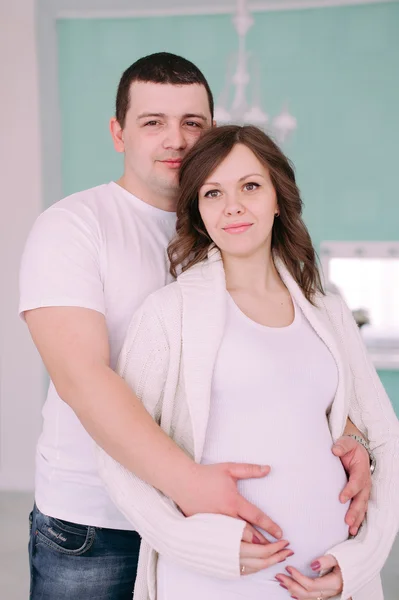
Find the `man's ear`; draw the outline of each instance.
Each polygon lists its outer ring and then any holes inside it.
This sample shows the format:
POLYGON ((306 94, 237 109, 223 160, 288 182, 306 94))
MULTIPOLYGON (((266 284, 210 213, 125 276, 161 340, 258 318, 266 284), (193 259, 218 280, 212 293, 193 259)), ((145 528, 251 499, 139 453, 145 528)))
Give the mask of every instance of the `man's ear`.
POLYGON ((109 125, 114 147, 117 152, 122 153, 125 151, 123 135, 123 130, 121 126, 116 117, 111 117, 109 125))

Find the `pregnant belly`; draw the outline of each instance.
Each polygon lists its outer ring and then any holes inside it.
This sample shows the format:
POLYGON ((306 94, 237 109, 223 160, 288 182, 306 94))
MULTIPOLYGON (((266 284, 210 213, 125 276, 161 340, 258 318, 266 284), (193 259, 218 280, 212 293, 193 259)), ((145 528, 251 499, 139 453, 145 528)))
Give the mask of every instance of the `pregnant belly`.
MULTIPOLYGON (((294 468, 288 465, 280 465, 265 480, 250 480, 238 482, 241 494, 257 506, 282 528, 284 538, 290 542, 290 547, 295 554, 289 559, 289 563, 308 576, 314 575, 310 567, 311 562, 318 557, 324 555, 329 548, 348 538, 348 528, 344 521, 348 506, 339 503, 339 494, 346 482, 346 475, 339 462, 332 456, 332 460, 327 460, 323 470, 320 465, 316 468, 310 468, 306 465, 294 468)), ((275 574, 281 571, 281 564, 259 573, 256 577, 269 579, 273 579, 275 574)), ((272 539, 267 533, 263 532, 267 538, 272 539)))
MULTIPOLYGON (((256 505, 281 526, 284 536, 290 543, 290 548, 296 553, 285 562, 265 569, 257 573, 231 581, 227 581, 214 577, 208 577, 194 571, 186 569, 162 556, 159 557, 157 575, 157 600, 266 600, 288 600, 289 594, 276 582, 275 575, 284 572, 285 566, 294 566, 307 576, 316 577, 310 566, 313 560, 324 554, 330 547, 345 540, 348 536, 347 526, 344 522, 347 506, 340 503, 338 497, 346 482, 346 476, 340 461, 333 456, 328 443, 325 452, 320 452, 320 448, 312 455, 298 451, 290 455, 285 448, 284 457, 273 456, 273 470, 265 479, 240 481, 238 485, 242 495, 256 505)), ((209 456, 201 462, 213 463, 209 456)), ((259 462, 250 457, 248 462, 259 462)), ((220 460, 229 460, 226 456, 220 460)))
MULTIPOLYGON (((272 466, 271 473, 264 478, 238 481, 238 486, 240 493, 259 508, 282 528, 284 538, 289 541, 294 554, 287 563, 295 567, 308 576, 314 575, 310 567, 311 562, 336 544, 348 538, 348 528, 344 520, 349 504, 340 504, 339 495, 348 480, 341 462, 332 454, 330 441, 313 447, 301 448, 297 445, 269 452, 270 462, 255 460, 253 455, 240 458, 239 462, 252 462, 260 464, 267 462, 272 466)), ((253 576, 259 580, 273 580, 276 573, 281 572, 283 565, 276 565, 253 576)), ((213 462, 208 455, 202 462, 213 462)), ((266 532, 262 532, 267 538, 272 539, 266 532)))

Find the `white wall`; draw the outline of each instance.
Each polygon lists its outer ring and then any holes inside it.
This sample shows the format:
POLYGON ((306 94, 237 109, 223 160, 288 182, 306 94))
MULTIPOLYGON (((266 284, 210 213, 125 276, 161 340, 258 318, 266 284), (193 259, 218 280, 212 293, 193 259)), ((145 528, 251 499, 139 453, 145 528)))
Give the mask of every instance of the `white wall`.
POLYGON ((18 273, 21 254, 26 237, 34 220, 41 210, 41 180, 37 62, 36 58, 34 0, 0 0, 0 244, 0 485, 0 489, 15 489, 28 490, 33 488, 34 453, 41 422, 40 412, 44 393, 44 378, 40 360, 28 334, 26 326, 20 321, 17 314, 18 298, 18 273))

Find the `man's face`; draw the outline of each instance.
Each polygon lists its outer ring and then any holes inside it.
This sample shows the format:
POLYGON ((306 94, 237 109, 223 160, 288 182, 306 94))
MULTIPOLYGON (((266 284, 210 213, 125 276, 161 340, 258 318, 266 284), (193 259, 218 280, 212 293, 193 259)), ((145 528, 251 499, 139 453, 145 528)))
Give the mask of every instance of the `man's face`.
POLYGON ((178 187, 178 173, 182 159, 203 133, 212 126, 212 122, 208 98, 205 87, 199 84, 178 85, 135 82, 130 87, 130 103, 123 131, 115 120, 111 125, 115 147, 120 152, 125 152, 125 171, 122 183, 127 189, 148 203, 161 206, 173 207, 178 187))

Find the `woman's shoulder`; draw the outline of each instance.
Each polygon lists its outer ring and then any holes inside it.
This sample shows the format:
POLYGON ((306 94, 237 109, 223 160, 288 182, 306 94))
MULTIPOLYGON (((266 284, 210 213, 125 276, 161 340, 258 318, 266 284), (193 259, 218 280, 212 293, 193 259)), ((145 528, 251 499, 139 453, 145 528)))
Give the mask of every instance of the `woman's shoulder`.
POLYGON ((324 289, 324 294, 318 293, 316 296, 316 304, 322 304, 328 310, 337 310, 342 311, 342 299, 341 295, 338 290, 328 288, 328 287, 324 289))
POLYGON ((180 330, 179 323, 181 322, 182 308, 181 294, 175 281, 170 284, 151 293, 134 313, 129 324, 123 346, 122 355, 126 355, 133 346, 150 349, 154 346, 163 346, 165 339, 175 336, 180 330))
POLYGON ((181 294, 177 280, 172 282, 160 288, 153 292, 147 297, 147 301, 152 303, 155 305, 161 305, 165 302, 169 302, 174 303, 179 301, 181 294))
POLYGON ((343 312, 344 308, 344 302, 342 296, 338 290, 325 288, 323 293, 317 293, 314 299, 315 301, 315 305, 331 320, 338 324, 342 323, 343 312))
POLYGON ((146 315, 151 314, 157 317, 161 320, 167 320, 173 315, 180 314, 182 305, 182 298, 180 288, 177 282, 175 281, 151 293, 144 301, 139 312, 146 315))

